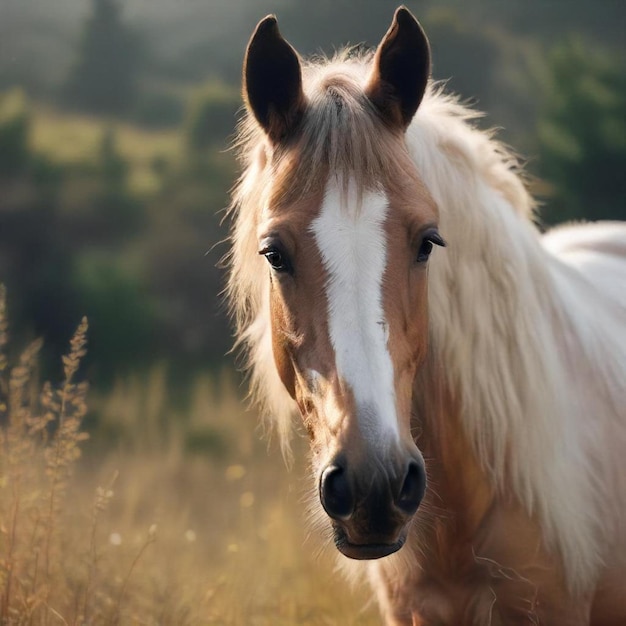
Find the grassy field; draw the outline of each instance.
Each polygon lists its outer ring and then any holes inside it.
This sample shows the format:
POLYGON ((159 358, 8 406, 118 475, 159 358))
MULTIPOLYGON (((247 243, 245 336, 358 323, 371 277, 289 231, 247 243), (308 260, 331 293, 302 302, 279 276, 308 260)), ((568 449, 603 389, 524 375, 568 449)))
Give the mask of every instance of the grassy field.
MULTIPOLYGON (((74 382, 84 350, 86 326, 80 328, 63 363, 65 381, 57 388, 37 384, 37 342, 27 349, 16 363, 8 363, 6 322, 0 293, 0 474, 0 622, 4 624, 151 624, 342 625, 379 623, 367 589, 351 589, 334 570, 335 554, 307 526, 303 497, 309 489, 303 462, 288 473, 277 446, 260 437, 255 416, 244 409, 232 376, 224 375, 221 380, 200 377, 191 388, 187 403, 174 402, 168 395, 165 368, 155 368, 145 380, 122 380, 106 396, 90 397, 84 384, 74 382)), ((306 442, 295 444, 303 453, 306 442)))

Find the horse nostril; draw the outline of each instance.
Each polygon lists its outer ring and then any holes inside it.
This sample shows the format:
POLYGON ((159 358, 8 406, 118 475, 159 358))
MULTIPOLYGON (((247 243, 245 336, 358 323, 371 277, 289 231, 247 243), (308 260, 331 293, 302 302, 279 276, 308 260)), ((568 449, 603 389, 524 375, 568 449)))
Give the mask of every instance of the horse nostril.
POLYGON ((320 481, 320 500, 325 510, 330 517, 336 519, 347 520, 353 512, 354 508, 354 497, 351 490, 346 471, 340 466, 334 465, 330 465, 323 471, 320 481))
POLYGON ((411 461, 408 466, 408 469, 406 474, 396 502, 398 507, 408 514, 415 513, 424 495, 426 486, 426 479, 425 472, 422 466, 415 461, 411 461))

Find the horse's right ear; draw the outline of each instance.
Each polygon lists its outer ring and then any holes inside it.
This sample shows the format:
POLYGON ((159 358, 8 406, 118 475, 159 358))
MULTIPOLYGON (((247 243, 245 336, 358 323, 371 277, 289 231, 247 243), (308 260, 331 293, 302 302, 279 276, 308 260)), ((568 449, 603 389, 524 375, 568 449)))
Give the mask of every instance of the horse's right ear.
POLYGON ((280 34, 275 16, 270 15, 259 22, 249 42, 245 56, 243 74, 243 96, 246 104, 273 143, 279 143, 285 140, 294 130, 300 120, 305 108, 305 98, 303 90, 300 62, 296 51, 280 34))

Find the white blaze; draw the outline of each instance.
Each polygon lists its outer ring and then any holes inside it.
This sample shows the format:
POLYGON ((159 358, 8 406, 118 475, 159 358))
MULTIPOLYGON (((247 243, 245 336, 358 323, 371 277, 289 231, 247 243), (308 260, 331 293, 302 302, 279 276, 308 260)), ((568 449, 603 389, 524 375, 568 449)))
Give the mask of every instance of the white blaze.
POLYGON ((352 390, 363 434, 379 442, 382 435, 398 437, 395 399, 393 367, 387 344, 387 325, 383 305, 383 279, 386 263, 386 239, 384 224, 388 209, 388 200, 384 193, 367 191, 362 194, 360 205, 355 183, 351 180, 347 194, 342 193, 342 189, 335 177, 330 178, 320 213, 311 226, 328 275, 327 292, 330 340, 334 349, 338 374, 352 390))

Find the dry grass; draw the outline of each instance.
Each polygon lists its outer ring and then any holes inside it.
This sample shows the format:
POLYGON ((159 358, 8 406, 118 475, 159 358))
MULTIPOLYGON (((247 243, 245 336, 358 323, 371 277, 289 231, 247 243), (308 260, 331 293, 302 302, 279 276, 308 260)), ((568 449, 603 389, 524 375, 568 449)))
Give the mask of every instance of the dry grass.
POLYGON ((185 411, 173 409, 176 404, 168 396, 163 368, 154 369, 147 381, 122 380, 108 396, 91 399, 100 419, 87 442, 80 425, 86 411, 86 385, 74 381, 85 341, 86 323, 81 324, 64 359, 64 382, 56 389, 47 384, 37 392, 36 343, 27 349, 13 368, 7 360, 4 294, 0 292, 0 555, 0 624, 231 624, 262 625, 321 624, 378 624, 367 590, 351 590, 334 570, 334 551, 320 549, 317 537, 308 537, 302 496, 309 486, 302 468, 287 472, 277 449, 259 440, 254 417, 244 411, 230 376, 216 383, 207 378, 196 381, 185 411))

